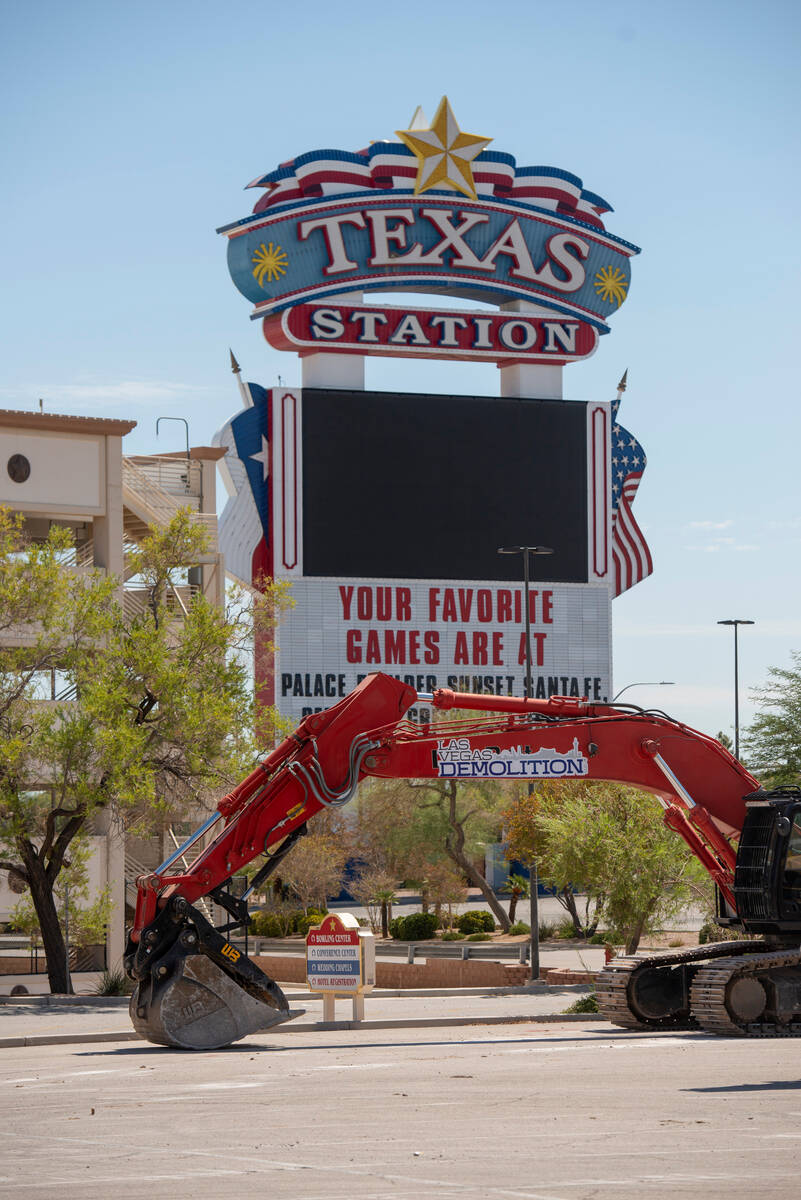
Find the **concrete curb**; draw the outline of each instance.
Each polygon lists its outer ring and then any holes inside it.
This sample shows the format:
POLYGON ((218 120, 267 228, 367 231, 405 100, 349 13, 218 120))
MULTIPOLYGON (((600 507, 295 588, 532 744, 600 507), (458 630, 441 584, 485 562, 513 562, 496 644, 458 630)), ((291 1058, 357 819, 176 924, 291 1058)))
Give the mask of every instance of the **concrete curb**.
POLYGON ((67 1045, 75 1045, 92 1043, 142 1040, 135 1030, 112 1033, 58 1034, 32 1035, 15 1038, 0 1038, 0 1049, 42 1046, 67 1045))
POLYGON ((0 996, 0 1006, 30 1006, 38 1008, 47 1007, 58 1008, 62 1007, 69 1008, 78 1007, 109 1008, 113 1009, 127 1007, 130 997, 110 997, 90 995, 54 995, 49 993, 42 995, 33 994, 10 996, 0 996))
POLYGON ((289 1033, 298 1033, 310 1030, 320 1031, 407 1028, 444 1027, 458 1027, 482 1025, 524 1024, 529 1023, 544 1024, 606 1019, 601 1013, 578 1014, 564 1014, 503 1016, 481 1016, 457 1018, 412 1018, 401 1020, 351 1021, 319 1022, 304 1025, 300 1024, 281 1026, 282 1031, 289 1033))
MULTIPOLYGON (((289 1023, 265 1028, 262 1033, 297 1033, 414 1028, 435 1028, 489 1025, 554 1024, 605 1020, 601 1013, 566 1014, 441 1018, 429 1017, 394 1020, 317 1022, 309 1023, 289 1023)), ((0 1049, 21 1048, 45 1046, 138 1041, 147 1044, 134 1030, 104 1033, 66 1034, 47 1034, 0 1038, 0 1049)), ((258 1032, 249 1036, 260 1036, 258 1032)))

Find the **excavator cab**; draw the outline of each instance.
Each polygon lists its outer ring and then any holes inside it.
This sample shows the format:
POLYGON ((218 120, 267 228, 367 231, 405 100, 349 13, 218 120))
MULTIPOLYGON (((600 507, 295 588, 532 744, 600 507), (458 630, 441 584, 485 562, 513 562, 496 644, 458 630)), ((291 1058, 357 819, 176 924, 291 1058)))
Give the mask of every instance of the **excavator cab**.
POLYGON ((734 889, 739 921, 748 932, 788 938, 797 942, 801 929, 801 789, 794 787, 782 787, 769 792, 761 792, 746 798, 746 816, 739 844, 735 870, 734 889))
POLYGON ((801 810, 797 810, 793 816, 791 830, 789 835, 783 875, 782 892, 782 902, 786 909, 795 912, 801 912, 801 810))

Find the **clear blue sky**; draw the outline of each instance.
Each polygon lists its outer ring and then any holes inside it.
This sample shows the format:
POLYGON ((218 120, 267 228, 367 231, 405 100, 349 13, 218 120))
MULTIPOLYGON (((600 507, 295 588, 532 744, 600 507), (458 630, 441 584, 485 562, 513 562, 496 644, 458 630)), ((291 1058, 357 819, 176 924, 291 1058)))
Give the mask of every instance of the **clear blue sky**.
MULTIPOLYGON (((252 4, 2 1, 0 31, 2 280, 0 406, 33 409, 44 396, 47 410, 135 417, 140 425, 125 444, 130 453, 180 446, 180 425, 154 426, 161 414, 188 417, 193 443, 204 443, 240 405, 227 357, 232 345, 248 377, 268 385, 300 376, 295 357, 269 350, 226 271, 224 242, 213 230, 249 211, 254 194, 240 190, 250 179, 298 153, 322 147, 355 149, 404 127, 418 103, 430 115, 446 93, 462 128, 485 135, 523 162, 565 167, 614 204, 607 228, 644 249, 634 263, 630 298, 592 359, 565 371, 565 394, 581 400, 611 398, 625 366, 630 380, 620 418, 642 442, 650 461, 634 509, 653 549, 655 575, 615 602, 615 685, 670 678, 678 686, 627 693, 712 733, 733 728, 733 636, 714 622, 743 616, 757 623, 741 633, 741 724, 751 717, 748 691, 801 645, 801 507, 799 501, 798 303, 799 81, 801 6, 794 0, 573 4, 455 2, 252 4)), ((369 387, 497 394, 494 367, 385 361, 368 366, 369 387)))

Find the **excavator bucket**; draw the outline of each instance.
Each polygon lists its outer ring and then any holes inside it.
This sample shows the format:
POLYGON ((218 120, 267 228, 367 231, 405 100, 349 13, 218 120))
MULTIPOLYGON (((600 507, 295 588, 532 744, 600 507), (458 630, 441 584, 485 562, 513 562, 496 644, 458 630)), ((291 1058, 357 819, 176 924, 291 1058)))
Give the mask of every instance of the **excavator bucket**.
POLYGON ((130 1015, 136 1032, 154 1044, 190 1050, 221 1049, 246 1036, 302 1015, 303 1009, 291 1010, 281 988, 241 951, 236 948, 197 911, 178 896, 172 900, 146 930, 138 943, 129 942, 125 958, 126 971, 136 984, 130 1003, 130 1015))
POLYGON ((179 960, 173 973, 168 980, 147 980, 137 985, 130 1000, 130 1014, 135 1030, 148 1041, 159 1045, 192 1050, 209 1050, 222 1048, 251 1034, 291 1019, 300 1014, 291 1010, 277 985, 272 985, 282 1004, 274 1008, 250 995, 204 954, 196 954, 179 960))

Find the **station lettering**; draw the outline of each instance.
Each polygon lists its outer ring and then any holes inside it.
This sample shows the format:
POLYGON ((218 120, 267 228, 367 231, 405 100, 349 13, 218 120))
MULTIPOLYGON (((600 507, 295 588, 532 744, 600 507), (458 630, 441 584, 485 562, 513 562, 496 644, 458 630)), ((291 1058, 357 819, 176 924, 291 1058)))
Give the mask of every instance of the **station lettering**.
POLYGON ((580 322, 516 317, 498 320, 494 317, 383 309, 351 309, 328 307, 309 307, 308 324, 310 338, 319 341, 345 343, 366 348, 373 345, 388 349, 421 347, 480 352, 482 357, 505 352, 537 352, 544 355, 563 355, 578 356, 577 341, 580 322))

